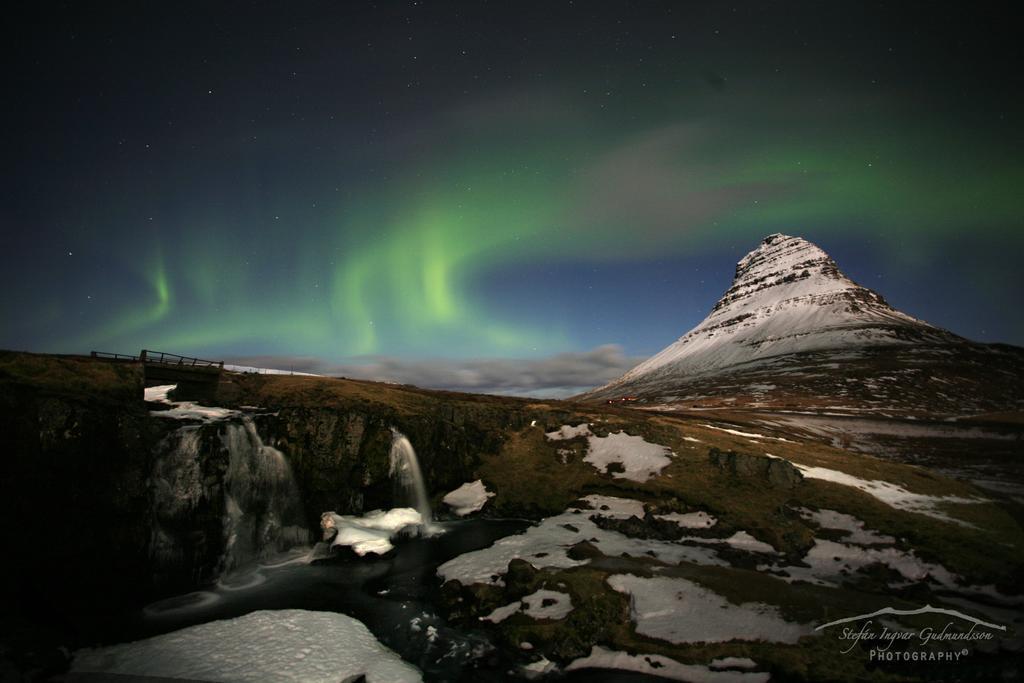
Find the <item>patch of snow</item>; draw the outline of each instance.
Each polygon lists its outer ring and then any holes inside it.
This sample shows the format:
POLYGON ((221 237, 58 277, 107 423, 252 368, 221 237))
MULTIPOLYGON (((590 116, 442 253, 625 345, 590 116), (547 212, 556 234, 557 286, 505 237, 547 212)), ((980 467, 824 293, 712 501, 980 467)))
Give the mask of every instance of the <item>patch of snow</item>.
POLYGON ((544 434, 548 440, 567 440, 583 436, 590 436, 592 433, 589 428, 589 423, 583 423, 577 426, 564 425, 555 431, 544 434))
POLYGON ((573 609, 570 594, 543 589, 522 598, 523 608, 524 613, 534 619, 544 619, 559 620, 565 618, 573 609))
POLYGON ((753 552, 773 554, 777 554, 776 549, 769 544, 758 540, 745 531, 738 531, 732 536, 723 541, 732 547, 742 550, 753 552))
POLYGON ((301 610, 256 611, 241 617, 198 625, 140 641, 95 649, 83 649, 75 653, 71 671, 228 682, 293 681, 307 683, 334 683, 345 678, 364 675, 369 683, 402 683, 422 680, 420 672, 378 641, 362 623, 343 614, 301 610))
POLYGON ((867 548, 839 543, 832 541, 816 539, 813 546, 801 560, 810 567, 775 567, 771 569, 782 571, 791 580, 802 580, 822 586, 834 586, 841 582, 845 576, 863 568, 877 563, 887 566, 909 581, 920 582, 929 578, 942 587, 953 589, 957 588, 957 577, 943 566, 924 562, 911 551, 903 551, 893 547, 883 548, 867 548))
POLYGON ((720 595, 686 579, 663 577, 644 578, 629 574, 608 576, 607 582, 614 590, 630 595, 631 613, 638 634, 675 643, 722 642, 741 640, 795 643, 803 636, 812 633, 812 627, 803 624, 788 622, 781 618, 776 607, 760 603, 733 604, 720 595))
POLYGON ((150 402, 156 402, 170 404, 172 403, 168 398, 168 394, 176 388, 176 384, 162 385, 144 388, 144 400, 150 402))
POLYGON ((396 508, 386 511, 379 510, 371 511, 362 516, 345 516, 330 512, 322 513, 321 526, 325 531, 332 528, 338 530, 330 546, 348 546, 361 557, 371 552, 382 555, 390 551, 394 547, 390 541, 393 536, 406 527, 421 525, 423 521, 421 514, 413 508, 396 508))
POLYGON ((571 508, 562 514, 545 519, 522 533, 504 537, 487 548, 463 554, 441 565, 436 572, 444 581, 458 580, 464 587, 475 583, 500 584, 511 559, 523 559, 538 569, 547 567, 566 568, 587 564, 589 560, 578 560, 568 557, 568 551, 577 543, 590 542, 606 556, 651 557, 672 564, 687 561, 705 565, 728 566, 717 554, 713 548, 697 547, 675 542, 632 538, 618 532, 603 529, 594 524, 593 517, 627 514, 635 514, 637 501, 594 496, 585 498, 592 506, 596 501, 609 507, 608 511, 571 508))
POLYGON ((545 676, 558 670, 557 665, 542 656, 539 660, 530 664, 520 667, 522 675, 529 680, 533 680, 545 676))
POLYGON ((938 506, 946 503, 973 504, 988 502, 981 498, 966 498, 958 496, 935 496, 911 492, 896 484, 882 480, 867 480, 840 471, 819 467, 811 467, 794 463, 806 478, 822 480, 853 487, 863 491, 894 508, 925 515, 941 520, 967 527, 974 527, 965 521, 959 520, 939 510, 938 506))
POLYGON ((248 366, 227 364, 222 368, 231 372, 279 375, 290 375, 301 376, 320 377, 321 375, 305 372, 248 366))
POLYGON ((494 623, 500 623, 514 614, 520 611, 522 605, 521 601, 517 601, 501 607, 495 608, 491 613, 486 616, 480 617, 480 621, 488 621, 494 623))
POLYGON ((495 496, 494 492, 488 492, 482 481, 478 479, 474 482, 466 483, 445 495, 442 502, 453 508, 456 515, 463 516, 476 512, 482 509, 489 498, 495 496))
POLYGON ((623 478, 642 483, 659 474, 671 461, 668 456, 672 454, 671 450, 663 446, 649 443, 640 436, 632 436, 622 432, 615 432, 605 437, 589 436, 588 441, 588 454, 582 459, 602 472, 608 472, 608 466, 613 463, 621 464, 623 471, 612 472, 613 478, 623 478))
POLYGON ((757 666, 756 662, 750 658, 740 657, 730 657, 713 659, 708 666, 712 669, 751 669, 757 666))
POLYGON ((632 655, 626 652, 615 651, 594 644, 588 656, 574 660, 566 667, 566 671, 594 668, 636 672, 671 680, 686 681, 692 683, 765 683, 771 679, 769 673, 725 672, 713 671, 714 661, 710 667, 683 664, 662 655, 644 654, 632 655))
POLYGON ((680 527, 687 528, 709 528, 713 526, 717 523, 717 519, 703 511, 688 513, 672 513, 657 515, 653 515, 657 519, 676 522, 680 527))
POLYGON ((805 508, 799 508, 799 512, 805 518, 811 520, 823 528, 840 530, 848 532, 842 540, 857 545, 890 544, 895 543, 895 537, 881 534, 865 528, 865 523, 854 516, 831 510, 824 509, 815 511, 805 508))
POLYGON ((701 426, 731 434, 748 438, 757 439, 769 439, 783 442, 794 443, 793 441, 782 437, 776 437, 736 430, 729 428, 719 427, 709 424, 702 424, 701 426))
POLYGON ((684 436, 683 439, 684 441, 696 443, 702 443, 701 440, 693 437, 688 436, 684 436))

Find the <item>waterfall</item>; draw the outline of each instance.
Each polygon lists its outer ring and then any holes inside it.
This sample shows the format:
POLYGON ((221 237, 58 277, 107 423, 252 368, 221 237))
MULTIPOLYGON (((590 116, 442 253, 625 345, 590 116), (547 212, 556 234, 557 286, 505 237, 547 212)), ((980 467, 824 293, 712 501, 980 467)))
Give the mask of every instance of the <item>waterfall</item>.
POLYGON ((389 457, 389 468, 390 476, 398 482, 408 497, 410 502, 420 514, 424 527, 429 527, 432 520, 432 514, 422 474, 414 448, 406 437, 397 429, 391 428, 393 435, 389 457))
POLYGON ((223 439, 229 455, 229 464, 225 479, 225 509, 224 520, 225 552, 222 571, 229 571, 249 561, 283 551, 293 546, 309 544, 309 537, 304 521, 304 513, 298 486, 287 461, 280 451, 263 443, 250 417, 243 415, 241 423, 227 423, 223 439))

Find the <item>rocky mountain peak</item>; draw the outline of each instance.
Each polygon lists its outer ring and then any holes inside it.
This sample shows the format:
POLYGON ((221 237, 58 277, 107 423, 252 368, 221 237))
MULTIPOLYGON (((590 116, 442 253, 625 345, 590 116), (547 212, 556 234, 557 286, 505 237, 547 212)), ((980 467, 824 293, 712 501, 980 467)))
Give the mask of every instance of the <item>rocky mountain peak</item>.
POLYGON ((791 290, 797 294, 807 287, 791 286, 802 282, 814 280, 819 290, 822 286, 828 289, 853 289, 858 287, 841 273, 837 265, 825 251, 803 238, 774 233, 766 237, 756 249, 750 252, 737 263, 735 275, 732 285, 714 307, 715 312, 755 293, 771 290, 770 294, 786 299, 791 290))
POLYGON ((787 355, 828 350, 854 350, 925 342, 940 343, 959 338, 890 307, 880 295, 848 279, 825 250, 802 238, 774 232, 763 239, 758 247, 738 261, 733 283, 700 324, 673 343, 614 382, 592 393, 642 393, 647 386, 669 387, 696 377, 768 363, 787 355))

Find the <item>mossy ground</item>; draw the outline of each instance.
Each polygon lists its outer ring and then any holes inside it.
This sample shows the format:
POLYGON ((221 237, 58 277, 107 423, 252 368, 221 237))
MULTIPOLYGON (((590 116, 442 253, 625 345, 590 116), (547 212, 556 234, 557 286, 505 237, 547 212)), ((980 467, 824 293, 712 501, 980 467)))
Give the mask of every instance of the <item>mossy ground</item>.
MULTIPOLYGON (((562 512, 576 499, 592 492, 642 500, 652 512, 705 510, 720 521, 704 534, 725 537, 742 530, 780 550, 786 561, 797 560, 817 538, 830 536, 795 512, 796 507, 831 509, 856 516, 869 528, 897 538, 896 547, 942 565, 976 585, 994 584, 1006 592, 1019 592, 1024 579, 1024 508, 1007 497, 943 509, 971 527, 893 508, 858 489, 809 478, 792 487, 774 486, 758 478, 735 476, 711 463, 709 449, 759 456, 769 453, 801 465, 825 467, 863 478, 894 482, 910 491, 935 496, 990 497, 972 486, 919 467, 885 461, 744 421, 733 415, 727 427, 764 436, 746 437, 714 429, 716 416, 708 413, 669 415, 610 406, 429 391, 405 386, 329 378, 225 373, 215 401, 223 406, 257 405, 267 409, 302 408, 371 413, 380 424, 415 425, 425 421, 452 422, 451 434, 473 434, 481 446, 465 479, 481 478, 495 495, 484 514, 538 518, 562 512), (598 435, 620 430, 669 447, 676 455, 660 475, 642 484, 601 472, 583 461, 584 439, 551 442, 543 434, 565 424, 589 423, 598 435)), ((752 643, 672 644, 638 635, 629 620, 627 597, 611 590, 606 581, 610 573, 651 571, 659 563, 648 559, 603 558, 590 546, 590 564, 570 570, 525 572, 505 590, 480 585, 460 591, 463 601, 452 617, 474 620, 485 611, 540 587, 561 586, 572 595, 575 610, 562 622, 535 622, 524 615, 514 616, 496 630, 511 648, 525 641, 560 661, 585 654, 594 643, 628 651, 664 654, 682 662, 703 663, 720 656, 749 656, 784 680, 883 680, 893 675, 868 667, 862 651, 838 657, 836 643, 822 637, 806 638, 796 645, 752 643)), ((894 591, 877 569, 862 572, 837 589, 791 584, 747 566, 726 568, 684 564, 659 570, 695 581, 738 604, 755 601, 776 605, 785 617, 810 624, 883 606, 920 605, 934 597, 921 585, 894 591)), ((0 352, 0 384, 85 400, 136 402, 141 411, 142 375, 138 365, 0 352)), ((445 453, 424 452, 427 459, 443 459, 445 453)), ((434 501, 444 493, 434 481, 434 501)), ((419 444, 421 451, 441 447, 419 444)))
POLYGON ((57 356, 6 351, 0 351, 0 385, 18 385, 46 395, 76 398, 92 401, 138 402, 142 399, 143 383, 142 367, 136 363, 113 362, 77 356, 57 356))

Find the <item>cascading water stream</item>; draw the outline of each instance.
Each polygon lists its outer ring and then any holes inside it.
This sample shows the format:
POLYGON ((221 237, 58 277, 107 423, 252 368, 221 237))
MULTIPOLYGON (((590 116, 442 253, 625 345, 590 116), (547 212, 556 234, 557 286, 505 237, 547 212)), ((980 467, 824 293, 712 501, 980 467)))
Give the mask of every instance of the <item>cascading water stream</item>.
POLYGON ((299 489, 286 458, 280 451, 263 443, 250 417, 244 415, 240 424, 231 423, 226 426, 224 443, 229 453, 229 467, 225 479, 225 497, 226 505, 225 528, 226 544, 224 570, 228 571, 248 561, 265 557, 309 542, 309 535, 303 524, 303 511, 299 489))
POLYGON ((389 457, 389 468, 390 476, 400 484, 415 508, 420 514, 424 527, 430 528, 432 520, 432 512, 423 477, 414 448, 406 436, 392 426, 391 430, 393 435, 389 457))
MULTIPOLYGON (((236 411, 208 407, 200 418, 204 424, 188 424, 170 433, 163 442, 151 473, 152 501, 151 553, 157 566, 156 575, 172 577, 190 575, 201 581, 216 579, 242 566, 297 546, 307 545, 310 540, 299 489, 286 459, 280 451, 263 443, 251 418, 236 411)), ((165 400, 174 408, 156 413, 165 417, 183 417, 176 413, 184 404, 165 400)))

